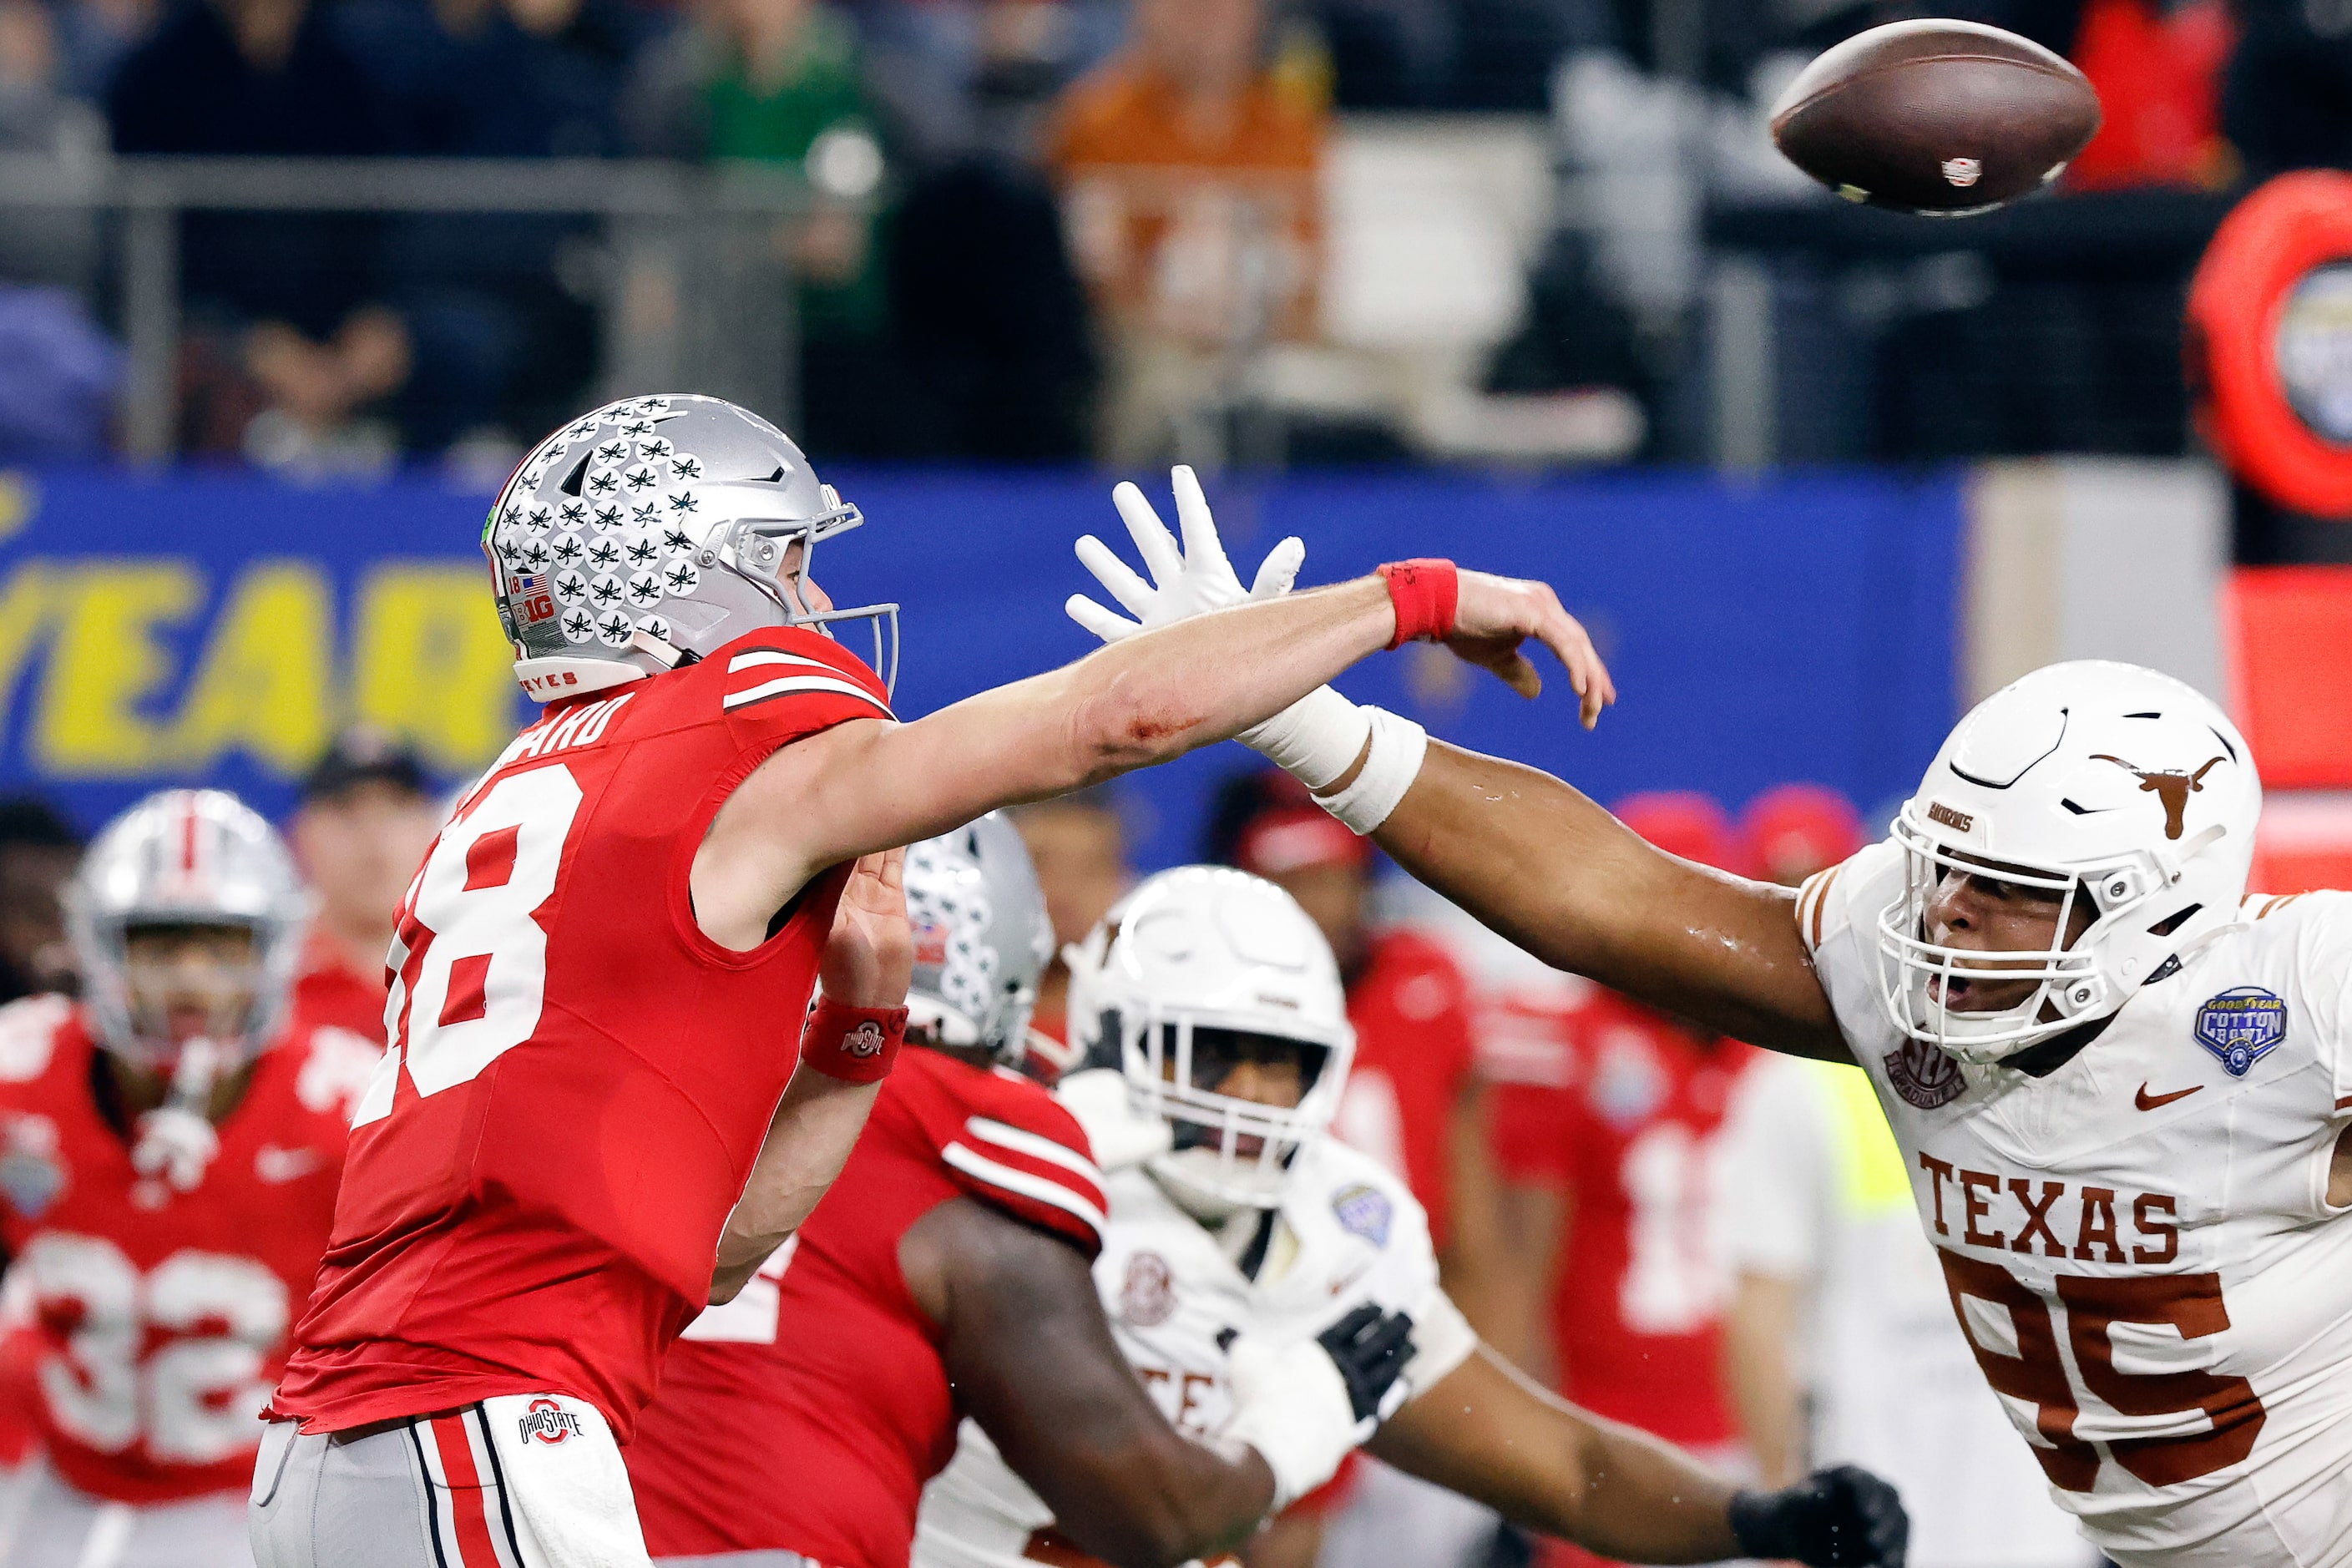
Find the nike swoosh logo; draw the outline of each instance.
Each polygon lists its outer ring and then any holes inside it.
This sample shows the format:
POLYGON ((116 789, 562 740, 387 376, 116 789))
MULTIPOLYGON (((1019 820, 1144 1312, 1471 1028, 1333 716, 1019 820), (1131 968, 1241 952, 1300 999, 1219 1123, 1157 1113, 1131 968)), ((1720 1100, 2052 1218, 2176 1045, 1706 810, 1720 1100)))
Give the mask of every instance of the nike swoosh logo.
POLYGON ((2201 1084, 2160 1095, 2151 1096, 2144 1081, 2136 1093, 2135 1103, 2137 1110, 2147 1112, 2200 1091, 2205 1086, 2201 1084))

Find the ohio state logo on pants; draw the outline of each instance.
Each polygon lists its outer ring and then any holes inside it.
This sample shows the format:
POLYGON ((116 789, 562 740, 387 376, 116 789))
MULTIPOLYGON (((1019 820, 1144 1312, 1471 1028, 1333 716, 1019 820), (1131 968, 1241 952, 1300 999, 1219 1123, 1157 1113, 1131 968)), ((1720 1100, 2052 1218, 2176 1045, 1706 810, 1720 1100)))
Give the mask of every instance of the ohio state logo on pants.
POLYGON ((521 1438, 557 1446, 573 1436, 584 1436, 584 1428, 580 1415, 562 1410, 553 1400, 542 1399, 533 1400, 528 1413, 519 1422, 521 1438))

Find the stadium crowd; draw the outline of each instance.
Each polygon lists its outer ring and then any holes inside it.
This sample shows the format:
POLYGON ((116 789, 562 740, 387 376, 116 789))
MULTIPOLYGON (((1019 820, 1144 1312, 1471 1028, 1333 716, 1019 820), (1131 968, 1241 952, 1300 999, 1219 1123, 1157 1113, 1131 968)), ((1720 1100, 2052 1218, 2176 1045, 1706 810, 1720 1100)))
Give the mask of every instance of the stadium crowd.
MULTIPOLYGON (((1717 205, 1790 191, 1741 153, 1762 106, 1806 53, 1916 5, 1840 0, 5 0, 0 6, 0 151, 86 160, 106 146, 123 153, 357 157, 751 160, 806 170, 816 205, 774 236, 797 280, 803 439, 825 456, 1145 460, 1187 444, 1182 422, 1229 392, 1236 353, 1315 335, 1328 270, 1319 184, 1338 112, 1552 110, 1564 130, 1563 213, 1527 278, 1525 322, 1470 374, 1497 392, 1619 384, 1649 406, 1653 452, 1672 449, 1671 382, 1693 346, 1593 250, 1588 205, 1608 205, 1612 158, 1655 174, 1680 153, 1636 135, 1667 82, 1733 130, 1703 175, 1717 205), (1575 130, 1594 117, 1616 121, 1622 146, 1575 130)), ((593 378, 610 271, 587 218, 192 215, 180 248, 187 320, 177 366, 182 451, 350 468, 455 449, 492 458, 577 405, 593 378)), ((2223 191, 2284 168, 2352 161, 2352 30, 2338 7, 2268 0, 1982 0, 1946 9, 2013 27, 2076 58, 2102 93, 2108 125, 2069 177, 2074 191, 2223 191)), ((0 238, 0 335, 13 394, 0 449, 16 458, 93 456, 108 445, 121 285, 89 215, 18 209, 0 238)), ((2169 341, 2100 313, 2177 315, 2178 276, 2085 304, 2061 257, 2001 279, 2033 294, 2027 326, 2079 360, 2078 372, 2123 411, 2069 435, 2048 420, 1953 426, 1945 397, 1912 418, 1897 395, 1884 442, 2178 450, 2185 428, 2169 341)), ((1939 306, 1898 311, 1901 343, 1958 341, 1986 287, 1946 267, 1939 306)), ((2200 245, 2207 217, 2171 212, 2158 226, 2200 245)), ((1391 453, 1342 441, 1294 456, 1391 453)))
MULTIPOLYGON (((1277 772, 1234 773, 1210 803, 1201 857, 1275 881, 1320 926, 1339 961, 1359 1045, 1334 1132, 1396 1173, 1427 1209, 1444 1287, 1484 1339, 1584 1408, 1663 1436, 1732 1473, 1787 1486, 1817 1466, 1856 1462, 1902 1485, 1913 1515, 1912 1562, 1927 1568, 2078 1568, 2091 1558, 1980 1386, 1908 1205, 1909 1187, 1882 1117, 1853 1070, 1768 1055, 1543 967, 1404 880, 1381 878, 1376 852, 1277 772)), ((415 752, 376 731, 343 733, 309 773, 284 831, 314 899, 292 1002, 299 1016, 380 1041, 389 914, 436 827, 446 800, 415 752)), ((1480 1507, 1362 1456, 1248 1548, 1248 1568, 1395 1568, 1597 1562, 1567 1544, 1517 1535, 1480 1507)), ((1685 859, 1793 885, 1860 846, 1863 820, 1835 791, 1796 783, 1760 794, 1736 816, 1698 793, 1639 794, 1615 808, 1643 837, 1685 859)), ((0 802, 0 1002, 77 987, 59 898, 82 848, 77 826, 41 799, 0 802)), ((1017 810, 1057 946, 1079 942, 1136 881, 1123 797, 1107 785, 1017 810)), ((22 1326, 0 1346, 0 1469, 24 1461, 32 1444, 34 1335, 22 1326)), ((1066 970, 1057 957, 1039 988, 1034 1028, 1067 1039, 1066 970)))

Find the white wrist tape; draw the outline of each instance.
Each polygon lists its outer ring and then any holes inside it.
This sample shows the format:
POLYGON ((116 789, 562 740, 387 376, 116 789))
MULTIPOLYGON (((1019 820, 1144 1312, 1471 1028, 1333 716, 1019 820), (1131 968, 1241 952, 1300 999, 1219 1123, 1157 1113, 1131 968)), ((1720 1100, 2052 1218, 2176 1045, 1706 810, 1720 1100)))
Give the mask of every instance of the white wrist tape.
POLYGON ((1227 1365, 1235 1409, 1220 1436, 1255 1447, 1276 1476, 1276 1493, 1270 1513, 1276 1513, 1330 1479, 1349 1452, 1372 1431, 1372 1423, 1358 1421, 1345 1381, 1322 1348, 1311 1338, 1280 1347, 1244 1334, 1229 1349, 1227 1365))
POLYGON ((1354 764, 1372 727, 1364 710, 1327 686, 1316 689, 1279 712, 1235 736, 1314 791, 1325 788, 1354 764))
POLYGON ((1370 835, 1386 821, 1417 776, 1426 757, 1427 735, 1423 726, 1379 708, 1367 706, 1359 710, 1370 720, 1370 738, 1363 766, 1354 781, 1335 795, 1317 797, 1325 809, 1359 835, 1370 835))

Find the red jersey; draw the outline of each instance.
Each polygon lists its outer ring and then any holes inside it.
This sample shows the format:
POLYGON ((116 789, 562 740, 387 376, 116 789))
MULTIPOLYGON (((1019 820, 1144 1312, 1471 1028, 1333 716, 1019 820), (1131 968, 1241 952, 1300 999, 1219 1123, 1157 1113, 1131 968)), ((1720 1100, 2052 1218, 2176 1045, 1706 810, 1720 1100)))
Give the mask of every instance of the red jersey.
POLYGON ((903 1052, 842 1175, 804 1226, 735 1301, 705 1312, 670 1353, 660 1392, 626 1455, 647 1547, 656 1559, 765 1550, 797 1552, 835 1568, 905 1568, 923 1485, 954 1456, 960 1413, 939 1349, 941 1332, 910 1297, 899 1268, 898 1244, 909 1226, 944 1201, 970 1196, 1073 1242, 1091 1258, 1099 1251, 1107 1200, 1083 1131, 1045 1089, 1006 1071, 971 1067, 919 1047, 903 1052))
POLYGON ((1566 1055, 1551 1088, 1516 1082, 1496 1089, 1497 1159, 1507 1181, 1559 1187, 1568 1198, 1567 1236, 1554 1264, 1553 1331, 1563 1394, 1599 1415, 1626 1422, 1679 1444, 1702 1447, 1732 1442, 1738 1430, 1721 1387, 1719 1323, 1726 1284, 1711 1235, 1712 1157, 1732 1083, 1755 1057, 1751 1047, 1711 1039, 1613 994, 1601 993, 1566 1021, 1566 1055))
POLYGON ((768 628, 736 640, 701 661, 601 693, 558 701, 510 743, 440 834, 404 900, 392 956, 394 1047, 359 1109, 334 1233, 273 1410, 328 1431, 521 1393, 563 1394, 593 1403, 625 1443, 669 1342, 706 1303, 718 1240, 796 1060, 798 1035, 845 873, 812 882, 767 941, 747 952, 721 948, 697 927, 688 885, 694 855, 728 794, 782 745, 847 720, 890 717, 881 681, 834 642, 804 629, 768 628))
POLYGON ((365 969, 353 966, 324 933, 314 930, 306 941, 289 1003, 294 1014, 314 1024, 332 1025, 373 1040, 379 1056, 383 1048, 386 984, 381 964, 365 969))
POLYGON ((1365 966, 1347 989, 1348 1014, 1358 1036, 1355 1058, 1332 1129, 1343 1142, 1375 1159, 1402 1178, 1428 1214, 1433 1240, 1442 1251, 1446 1242, 1450 1218, 1453 1116, 1475 1071, 1473 1000, 1469 983, 1452 955, 1434 940, 1419 932, 1395 927, 1372 936, 1365 966))
POLYGON ((257 1058, 245 1096, 217 1127, 220 1147, 198 1187, 184 1194, 133 1170, 131 1140, 101 1113, 96 1084, 103 1061, 80 1014, 62 997, 26 998, 0 1010, 0 1247, 11 1260, 8 1288, 33 1321, 14 1349, 35 1362, 37 1436, 58 1476, 86 1495, 134 1503, 160 1502, 248 1487, 259 1433, 257 1417, 285 1360, 291 1316, 309 1290, 331 1226, 350 1115, 382 1053, 363 1039, 333 1026, 309 1028, 298 1017, 277 1047, 257 1058))

